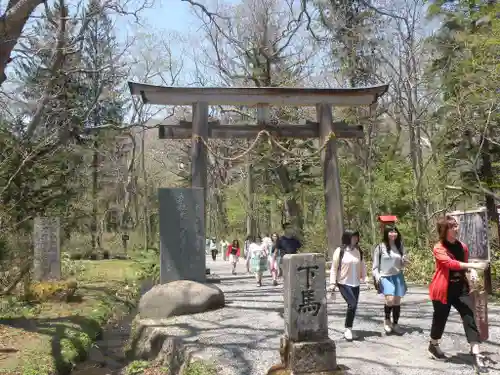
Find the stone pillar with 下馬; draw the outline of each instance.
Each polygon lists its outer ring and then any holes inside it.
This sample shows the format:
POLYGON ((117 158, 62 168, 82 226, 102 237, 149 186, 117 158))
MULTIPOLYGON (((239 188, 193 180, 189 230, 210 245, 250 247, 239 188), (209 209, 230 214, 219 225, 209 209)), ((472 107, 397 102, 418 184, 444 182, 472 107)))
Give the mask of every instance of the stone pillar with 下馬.
POLYGON ((335 343, 328 337, 327 305, 325 279, 325 255, 313 253, 302 254, 286 255, 283 260, 284 290, 284 310, 285 332, 281 342, 281 350, 283 365, 294 375, 334 374, 337 370, 336 351, 335 343))
POLYGON ((34 248, 34 271, 33 275, 35 281, 61 280, 61 265, 60 242, 60 223, 58 217, 35 217, 34 222, 33 242, 34 248))

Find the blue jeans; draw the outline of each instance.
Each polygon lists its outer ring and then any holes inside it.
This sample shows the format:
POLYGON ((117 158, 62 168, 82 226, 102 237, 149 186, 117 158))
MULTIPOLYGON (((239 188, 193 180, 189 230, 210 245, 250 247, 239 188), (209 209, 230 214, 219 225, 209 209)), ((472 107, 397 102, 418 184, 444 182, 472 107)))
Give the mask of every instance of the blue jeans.
POLYGON ((337 284, 339 291, 346 302, 348 306, 347 309, 345 321, 345 328, 352 328, 356 312, 359 299, 360 290, 360 286, 354 287, 347 285, 337 284))

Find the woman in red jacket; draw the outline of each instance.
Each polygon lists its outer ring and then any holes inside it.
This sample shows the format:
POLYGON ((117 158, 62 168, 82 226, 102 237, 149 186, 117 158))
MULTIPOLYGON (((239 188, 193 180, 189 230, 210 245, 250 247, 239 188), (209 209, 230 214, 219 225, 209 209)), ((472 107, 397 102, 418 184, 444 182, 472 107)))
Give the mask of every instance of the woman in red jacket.
POLYGON ((232 274, 236 276, 236 264, 240 256, 240 247, 239 242, 237 239, 233 240, 232 244, 228 246, 227 252, 227 256, 229 260, 232 265, 232 274))
POLYGON ((458 240, 458 223, 452 216, 446 215, 438 220, 437 229, 440 240, 434 247, 433 252, 435 259, 435 272, 430 287, 430 296, 434 310, 428 351, 433 359, 446 359, 446 356, 439 347, 439 342, 441 338, 452 306, 458 311, 461 316, 466 336, 471 348, 471 353, 474 358, 474 366, 479 374, 488 372, 484 362, 484 358, 480 353, 479 345, 480 341, 478 329, 475 320, 471 300, 469 295, 470 289, 467 279, 466 272, 473 270, 483 270, 489 265, 484 262, 468 263, 468 247, 458 240))

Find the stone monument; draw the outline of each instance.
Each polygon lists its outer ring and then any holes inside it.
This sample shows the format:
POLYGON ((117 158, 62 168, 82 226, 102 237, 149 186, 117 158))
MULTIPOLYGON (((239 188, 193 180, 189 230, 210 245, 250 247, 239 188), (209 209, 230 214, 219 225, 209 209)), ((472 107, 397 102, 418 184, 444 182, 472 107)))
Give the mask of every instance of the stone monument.
POLYGON ((55 280, 59 280, 61 276, 60 235, 60 225, 59 218, 55 217, 38 217, 34 219, 34 233, 33 237, 34 245, 34 280, 38 281, 55 280))
POLYGON ((338 370, 336 359, 336 345, 328 336, 327 306, 325 276, 325 259, 323 255, 314 253, 287 255, 283 258, 284 292, 284 309, 285 333, 281 341, 281 349, 283 364, 285 368, 290 370, 290 374, 297 375, 328 374, 338 370))
POLYGON ((205 229, 205 216, 204 193, 203 188, 159 188, 159 196, 160 257, 160 284, 178 280, 189 280, 199 282, 206 282, 205 229))

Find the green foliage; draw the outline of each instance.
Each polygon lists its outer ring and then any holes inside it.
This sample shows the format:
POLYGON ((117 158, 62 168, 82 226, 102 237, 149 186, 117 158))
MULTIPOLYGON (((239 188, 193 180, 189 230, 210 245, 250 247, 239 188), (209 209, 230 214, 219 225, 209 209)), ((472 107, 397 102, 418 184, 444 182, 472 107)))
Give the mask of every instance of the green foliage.
POLYGON ((62 273, 65 278, 77 276, 85 271, 85 265, 78 260, 72 259, 70 254, 64 251, 61 255, 61 269, 62 273))
POLYGON ((25 297, 32 301, 45 302, 50 300, 65 301, 70 301, 74 296, 76 292, 77 288, 77 282, 64 280, 65 281, 57 281, 43 282, 33 283, 30 287, 30 295, 25 297))
POLYGON ((151 248, 146 250, 142 249, 136 254, 136 259, 138 263, 139 270, 137 275, 139 280, 151 279, 154 282, 159 282, 160 276, 160 266, 159 262, 160 256, 159 249, 160 248, 156 249, 151 248))
POLYGON ((151 365, 151 363, 147 361, 141 360, 135 360, 137 361, 133 361, 126 367, 125 371, 125 375, 140 375, 144 373, 144 371, 148 369, 151 365))
POLYGON ((216 366, 212 363, 206 361, 200 360, 195 360, 191 362, 190 362, 187 367, 184 371, 182 375, 217 375, 217 370, 216 366))

